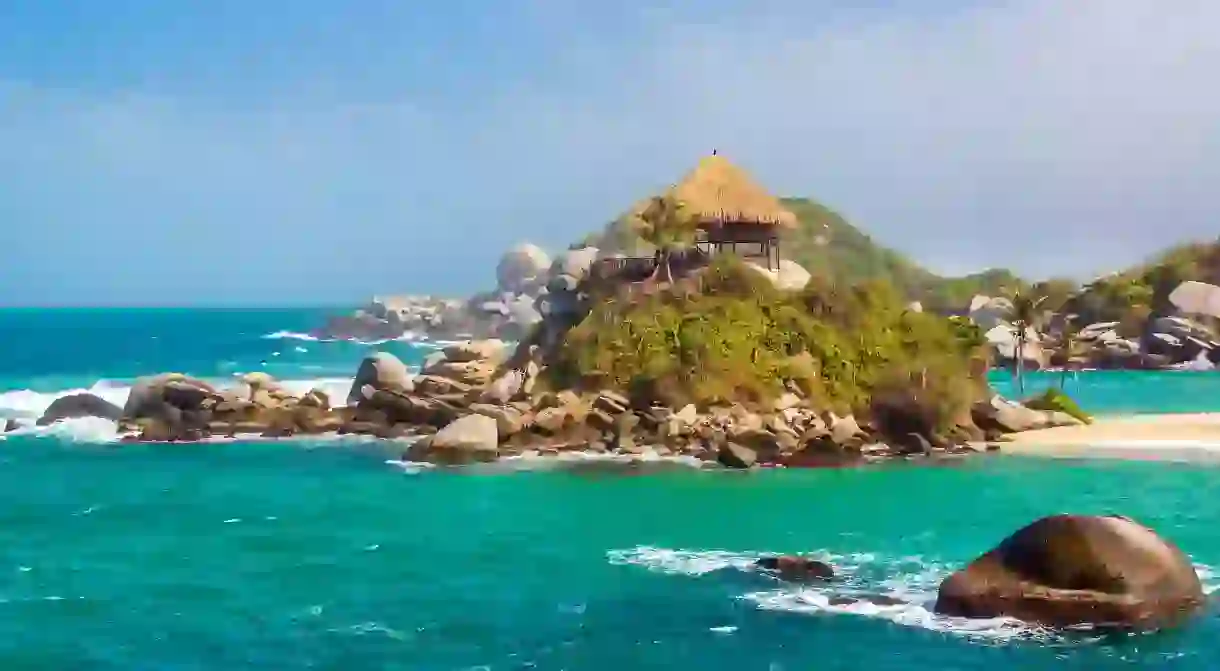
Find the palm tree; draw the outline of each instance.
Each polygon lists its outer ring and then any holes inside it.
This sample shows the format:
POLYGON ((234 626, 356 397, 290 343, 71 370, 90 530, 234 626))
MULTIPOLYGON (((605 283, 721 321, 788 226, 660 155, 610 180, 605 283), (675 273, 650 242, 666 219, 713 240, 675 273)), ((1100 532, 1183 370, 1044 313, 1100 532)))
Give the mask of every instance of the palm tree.
POLYGON ((667 195, 650 198, 645 207, 632 218, 637 235, 656 248, 656 264, 651 280, 656 283, 673 283, 672 259, 675 253, 689 248, 693 244, 697 227, 697 220, 684 203, 667 195))
POLYGON ((1040 307, 1047 297, 1043 296, 1036 296, 1028 292, 1023 293, 1019 290, 1014 290, 1011 298, 1012 310, 1010 315, 1011 321, 1016 329, 1016 348, 1014 354, 1014 363, 1018 388, 1020 395, 1024 396, 1025 391, 1024 378, 1024 357, 1028 336, 1028 331, 1040 322, 1040 307))
POLYGON ((1063 324, 1060 330, 1057 347, 1063 361, 1060 378, 1059 386, 1061 390, 1065 390, 1067 377, 1072 361, 1078 347, 1078 339, 1079 329, 1075 323, 1076 315, 1064 315, 1063 324))

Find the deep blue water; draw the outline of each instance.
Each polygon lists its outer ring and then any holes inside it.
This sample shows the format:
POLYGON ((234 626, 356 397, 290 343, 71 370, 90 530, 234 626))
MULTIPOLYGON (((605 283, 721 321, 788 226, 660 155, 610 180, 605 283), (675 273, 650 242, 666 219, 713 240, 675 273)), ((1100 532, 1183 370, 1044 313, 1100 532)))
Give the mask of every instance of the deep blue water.
MULTIPOLYGON (((1178 632, 1111 641, 1050 637, 1003 623, 970 623, 934 618, 925 608, 942 576, 1041 514, 1066 512, 1130 514, 1176 541, 1204 568, 1220 565, 1220 471, 1196 465, 983 458, 956 467, 898 467, 834 471, 700 472, 678 467, 639 473, 583 469, 410 473, 385 462, 395 452, 385 445, 329 441, 116 447, 99 430, 73 429, 0 441, 0 669, 212 670, 373 669, 764 669, 1208 669, 1214 668, 1220 625, 1213 611, 1178 632), (821 551, 849 576, 844 589, 904 594, 914 605, 885 611, 826 606, 827 592, 786 588, 733 568, 761 552, 821 551)), ((88 388, 119 397, 134 376, 171 369, 215 379, 258 368, 305 386, 320 381, 338 389, 370 346, 264 337, 280 331, 304 332, 325 317, 320 311, 0 311, 0 414, 27 416, 65 389, 88 388)), ((1092 373, 1069 383, 1069 389, 1095 412, 1217 410, 1220 374, 1092 373)), ((415 363, 429 350, 405 343, 383 345, 415 363)))

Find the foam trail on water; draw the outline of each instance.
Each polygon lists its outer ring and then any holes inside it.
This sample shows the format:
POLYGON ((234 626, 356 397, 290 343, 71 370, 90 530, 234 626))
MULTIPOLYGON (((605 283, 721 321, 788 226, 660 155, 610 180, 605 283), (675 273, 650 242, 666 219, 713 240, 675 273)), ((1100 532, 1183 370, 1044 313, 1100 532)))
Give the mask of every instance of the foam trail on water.
MULTIPOLYGON (((815 586, 782 584, 778 588, 743 593, 737 598, 752 603, 759 609, 813 615, 840 615, 882 620, 895 624, 975 638, 998 640, 1036 639, 1048 642, 1057 636, 1045 629, 1010 618, 971 619, 941 616, 932 611, 940 584, 957 566, 914 557, 885 558, 870 553, 842 554, 811 552, 809 556, 832 564, 841 577, 833 583, 815 586), (881 605, 864 600, 869 594, 898 598, 904 603, 881 605), (843 598, 861 599, 843 604, 843 598)), ((763 553, 721 551, 697 551, 640 546, 635 548, 607 552, 610 564, 639 566, 648 570, 672 575, 701 576, 725 569, 752 571, 754 563, 763 553)), ((1195 567, 1208 595, 1220 588, 1220 576, 1209 566, 1196 563, 1195 567)))
MULTIPOLYGON (((365 341, 356 339, 340 338, 319 338, 313 334, 282 330, 260 336, 264 340, 295 340, 309 342, 338 342, 342 341, 365 345, 378 345, 390 342, 403 342, 416 343, 422 345, 431 345, 433 341, 428 341, 424 334, 412 331, 408 331, 397 337, 365 341)), ((442 346, 451 341, 434 341, 442 346)))

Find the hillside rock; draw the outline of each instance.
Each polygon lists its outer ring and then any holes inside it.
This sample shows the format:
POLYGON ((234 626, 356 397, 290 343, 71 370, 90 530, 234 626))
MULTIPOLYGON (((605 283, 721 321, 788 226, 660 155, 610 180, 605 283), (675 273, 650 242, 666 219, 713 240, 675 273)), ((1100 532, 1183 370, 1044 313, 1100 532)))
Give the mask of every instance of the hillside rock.
POLYGON ((785 259, 780 261, 778 270, 773 270, 754 262, 747 262, 747 266, 764 276, 778 289, 786 291, 796 291, 804 288, 811 278, 811 274, 799 264, 793 261, 785 259))

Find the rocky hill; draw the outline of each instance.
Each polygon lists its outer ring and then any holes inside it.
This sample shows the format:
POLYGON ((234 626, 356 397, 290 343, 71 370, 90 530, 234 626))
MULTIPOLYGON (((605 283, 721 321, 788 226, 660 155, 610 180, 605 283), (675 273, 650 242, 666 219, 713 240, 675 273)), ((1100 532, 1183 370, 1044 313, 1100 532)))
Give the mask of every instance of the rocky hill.
MULTIPOLYGON (((798 219, 799 227, 786 233, 781 241, 781 255, 800 264, 814 275, 835 283, 851 284, 872 280, 887 280, 908 299, 921 301, 927 309, 941 311, 961 311, 975 294, 995 295, 1025 284, 1007 269, 995 269, 960 277, 940 276, 924 268, 903 254, 881 244, 846 220, 841 214, 814 200, 803 198, 786 198, 781 201, 798 219)), ((600 231, 589 235, 574 246, 594 246, 606 252, 618 252, 633 255, 648 253, 649 247, 636 236, 627 217, 623 216, 608 224, 600 231)))

